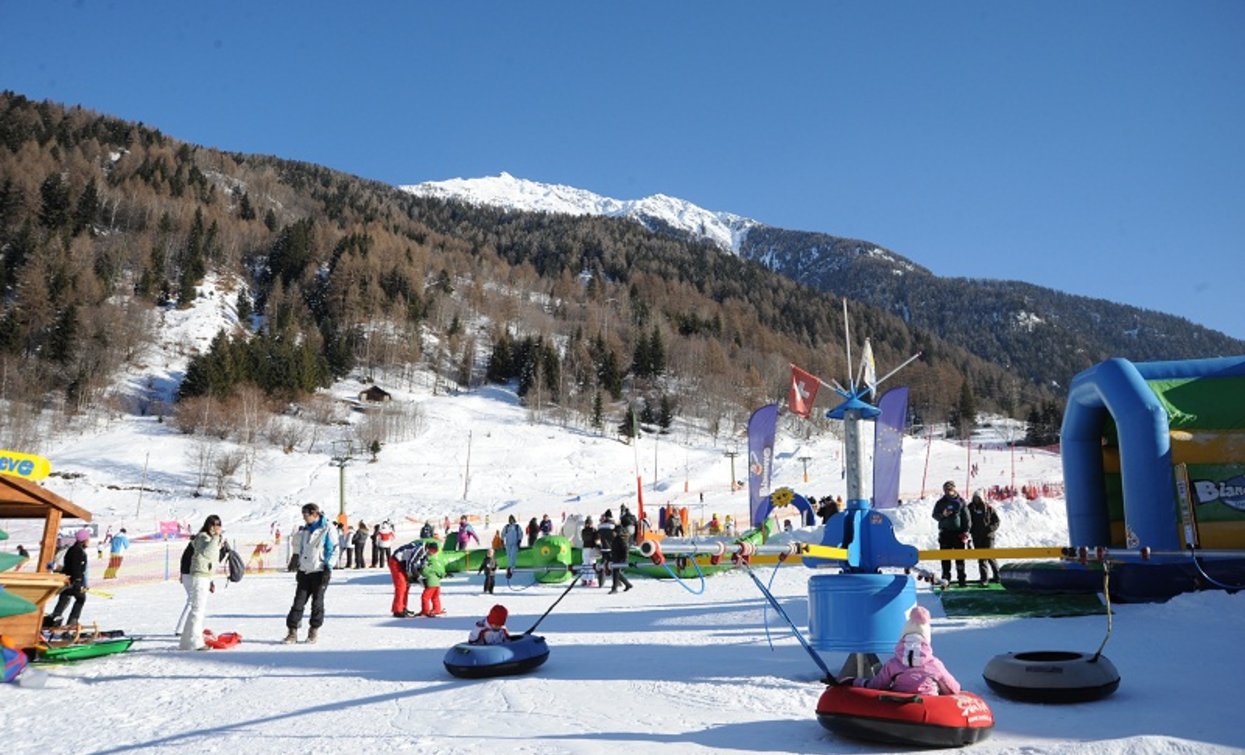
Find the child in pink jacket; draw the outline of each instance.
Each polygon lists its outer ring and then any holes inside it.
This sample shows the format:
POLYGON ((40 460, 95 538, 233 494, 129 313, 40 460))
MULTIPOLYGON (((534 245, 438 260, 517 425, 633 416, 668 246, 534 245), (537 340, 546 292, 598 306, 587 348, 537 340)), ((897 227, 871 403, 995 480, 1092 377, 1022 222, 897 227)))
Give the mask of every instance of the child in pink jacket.
POLYGON ((900 692, 926 695, 957 694, 961 688, 957 680, 948 672, 943 663, 934 656, 931 645, 930 614, 924 607, 916 606, 910 612, 895 649, 895 655, 882 666, 877 675, 870 679, 854 679, 853 686, 864 686, 874 689, 888 689, 900 692))

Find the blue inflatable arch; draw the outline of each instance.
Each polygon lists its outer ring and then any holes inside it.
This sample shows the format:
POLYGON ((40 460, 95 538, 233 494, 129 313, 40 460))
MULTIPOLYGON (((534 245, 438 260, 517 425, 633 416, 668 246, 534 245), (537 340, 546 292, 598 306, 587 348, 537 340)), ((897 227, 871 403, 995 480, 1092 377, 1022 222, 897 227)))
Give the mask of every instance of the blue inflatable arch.
POLYGON ((1107 418, 1113 419, 1118 432, 1126 541, 1129 548, 1180 549, 1171 450, 1171 438, 1167 411, 1145 381, 1221 377, 1245 376, 1245 357, 1162 362, 1135 363, 1119 358, 1108 360, 1078 374, 1072 381, 1061 431, 1061 444, 1070 544, 1075 547, 1113 546, 1104 483, 1103 437, 1107 418))

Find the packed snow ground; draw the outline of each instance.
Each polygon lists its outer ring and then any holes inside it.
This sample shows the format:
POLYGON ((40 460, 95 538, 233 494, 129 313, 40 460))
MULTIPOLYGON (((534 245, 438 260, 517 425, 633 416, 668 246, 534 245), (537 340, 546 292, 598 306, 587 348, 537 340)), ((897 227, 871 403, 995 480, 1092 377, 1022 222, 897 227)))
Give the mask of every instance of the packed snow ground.
MULTIPOLYGON (((442 587, 448 615, 437 619, 393 619, 387 570, 338 571, 329 590, 327 618, 318 645, 279 645, 294 585, 286 572, 255 574, 225 588, 223 578, 209 603, 208 628, 242 633, 244 643, 229 651, 178 652, 172 632, 185 597, 177 581, 158 581, 163 543, 137 543, 121 569, 156 574, 150 582, 105 584, 92 551, 94 583, 113 597, 90 596, 83 620, 143 637, 128 654, 42 668, 50 675, 43 689, 0 684, 0 738, 7 752, 358 752, 368 747, 400 752, 507 753, 888 752, 823 731, 815 719, 819 671, 742 572, 711 577, 699 596, 672 582, 639 579, 626 594, 577 587, 540 626, 552 650, 549 662, 526 676, 476 681, 456 680, 442 668, 442 656, 495 601, 509 606, 511 629, 525 631, 565 588, 501 580, 495 596, 481 595, 478 575, 453 577, 442 587)), ((1103 616, 1050 619, 947 618, 927 585, 917 595, 934 615, 934 649, 966 688, 986 697, 998 722, 991 738, 970 750, 982 753, 1207 753, 1245 750, 1234 683, 1245 676, 1245 657, 1239 649, 1245 599, 1217 592, 1177 597, 1165 605, 1116 605, 1107 653, 1123 675, 1119 692, 1104 701, 1068 706, 1027 705, 1003 700, 989 690, 979 674, 991 656, 1012 650, 1096 650, 1108 628, 1103 616)), ((360 458, 346 467, 347 509, 352 521, 392 518, 403 536, 413 536, 417 519, 473 514, 486 538, 505 516, 592 514, 634 502, 637 455, 631 446, 588 432, 532 422, 509 390, 498 387, 455 395, 393 389, 397 401, 420 401, 425 423, 416 438, 384 447, 374 463, 360 458)), ((209 512, 223 516, 227 536, 244 548, 296 523, 299 503, 314 499, 336 514, 339 478, 325 438, 313 450, 263 452, 251 490, 234 487, 226 501, 194 496, 193 440, 150 418, 126 417, 39 449, 65 477, 49 478, 47 486, 92 511, 99 525, 142 535, 170 518, 198 526, 209 512)), ((746 516, 746 492, 731 492, 728 450, 743 443, 718 443, 690 430, 638 441, 646 507, 673 501, 694 515, 746 516)), ((973 486, 1011 483, 1014 458, 983 435, 981 449, 908 438, 901 490, 909 502, 890 513, 902 542, 934 547, 933 492, 948 477, 965 488, 970 465, 979 467, 973 486)), ((798 429, 779 429, 773 482, 817 495, 843 493, 841 446, 831 435, 800 440, 798 429)), ((1058 497, 1001 504, 1000 546, 1066 544, 1066 515, 1058 497)), ((807 568, 780 568, 773 590, 796 623, 807 626, 807 568)), ((1028 451, 1015 456, 1015 483, 1057 483, 1062 475, 1057 455, 1028 451)), ((222 316, 196 310, 169 313, 168 328, 188 340, 222 316)), ((147 360, 154 372, 131 381, 138 386, 174 385, 180 364, 174 356, 147 360)), ((0 548, 35 542, 27 523, 0 521, 15 536, 0 548)), ((364 386, 346 381, 333 389, 344 400, 364 386)), ((792 536, 819 542, 819 527, 792 536)), ((842 665, 842 655, 826 654, 831 669, 842 665)))

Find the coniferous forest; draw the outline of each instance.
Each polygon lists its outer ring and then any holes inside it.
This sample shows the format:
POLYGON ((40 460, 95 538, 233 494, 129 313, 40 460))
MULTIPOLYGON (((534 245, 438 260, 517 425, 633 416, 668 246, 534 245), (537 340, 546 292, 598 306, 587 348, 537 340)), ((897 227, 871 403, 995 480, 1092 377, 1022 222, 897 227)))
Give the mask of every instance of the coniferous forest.
MULTIPOLYGON (((674 416, 696 418, 716 434, 738 434, 753 408, 786 398, 790 363, 845 383, 847 370, 842 300, 707 244, 652 232, 630 220, 512 212, 412 196, 393 187, 308 163, 218 151, 182 142, 143 124, 0 92, 0 400, 7 405, 7 443, 22 439, 37 418, 116 410, 176 415, 178 407, 144 403, 118 389, 118 375, 142 356, 164 310, 189 306, 206 275, 226 281, 240 320, 191 360, 176 403, 244 401, 277 413, 314 400, 315 391, 348 374, 398 385, 429 369, 446 388, 470 389, 489 381, 514 381, 534 418, 615 432, 634 412, 647 423, 668 427, 674 416)), ((1058 425, 1058 393, 1048 382, 1017 374, 1006 359, 987 359, 881 307, 850 300, 854 349, 870 337, 881 373, 919 350, 923 357, 903 372, 915 421, 945 422, 963 413, 966 391, 974 412, 993 411, 1058 425)))

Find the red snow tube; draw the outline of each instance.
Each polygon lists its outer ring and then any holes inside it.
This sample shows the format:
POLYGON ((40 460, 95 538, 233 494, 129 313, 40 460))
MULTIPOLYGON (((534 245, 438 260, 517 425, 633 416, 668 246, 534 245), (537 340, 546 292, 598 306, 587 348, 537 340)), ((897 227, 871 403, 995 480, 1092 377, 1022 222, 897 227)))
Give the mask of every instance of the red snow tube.
POLYGON ((227 649, 238 645, 242 639, 241 635, 235 632, 228 632, 217 635, 213 634, 210 630, 204 630, 204 641, 207 646, 213 649, 227 649))
POLYGON ((933 747, 957 747, 985 740, 994 725, 993 713, 984 700, 975 694, 963 691, 959 694, 930 696, 839 685, 826 688, 817 705, 818 720, 827 729, 843 736, 891 744, 933 747))

